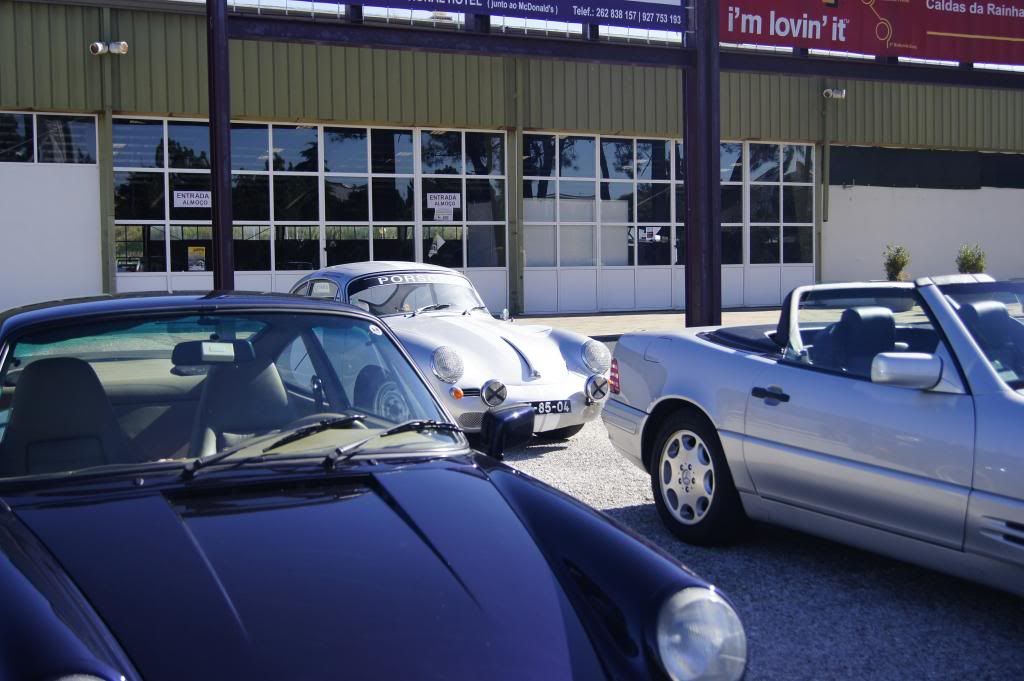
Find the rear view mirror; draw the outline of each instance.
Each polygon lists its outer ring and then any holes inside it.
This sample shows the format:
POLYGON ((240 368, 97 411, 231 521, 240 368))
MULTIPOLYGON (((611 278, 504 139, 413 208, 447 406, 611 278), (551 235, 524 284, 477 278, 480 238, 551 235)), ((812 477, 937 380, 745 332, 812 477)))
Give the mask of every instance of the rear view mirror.
POLYGON ((871 377, 873 383, 920 390, 930 390, 938 385, 942 378, 943 370, 943 361, 935 355, 918 353, 880 353, 872 360, 871 377))
POLYGON ((222 364, 234 364, 255 361, 255 353, 252 344, 247 340, 223 341, 202 341, 198 340, 178 343, 172 350, 172 363, 175 367, 186 366, 196 366, 222 364))
POLYGON ((532 437, 534 429, 534 412, 531 406, 525 405, 513 405, 499 408, 486 412, 483 418, 481 430, 481 443, 484 453, 498 460, 503 459, 505 451, 523 446, 529 442, 532 437))

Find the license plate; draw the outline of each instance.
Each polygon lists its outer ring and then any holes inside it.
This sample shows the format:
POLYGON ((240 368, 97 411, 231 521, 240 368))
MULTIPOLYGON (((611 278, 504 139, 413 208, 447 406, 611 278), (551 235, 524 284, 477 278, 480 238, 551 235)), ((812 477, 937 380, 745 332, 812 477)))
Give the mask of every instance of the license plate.
POLYGON ((537 415, 559 414, 569 414, 572 410, 571 402, 568 400, 561 400, 559 401, 550 401, 534 402, 530 404, 537 415))

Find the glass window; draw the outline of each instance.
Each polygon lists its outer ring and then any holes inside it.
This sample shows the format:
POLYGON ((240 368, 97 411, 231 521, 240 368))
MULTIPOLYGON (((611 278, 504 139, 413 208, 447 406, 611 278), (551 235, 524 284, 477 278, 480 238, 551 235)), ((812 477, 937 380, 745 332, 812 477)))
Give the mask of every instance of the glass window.
POLYGON ((523 185, 524 204, 523 211, 524 221, 554 221, 556 209, 556 195, 555 190, 556 182, 552 180, 524 180, 523 185))
POLYGON ((606 139, 601 140, 601 177, 607 179, 634 179, 634 149, 632 140, 606 139))
POLYGON ((38 162, 46 163, 93 164, 97 160, 95 119, 90 116, 50 116, 38 115, 36 121, 38 162))
POLYGON ((115 225, 114 234, 115 261, 118 272, 165 272, 167 267, 166 259, 165 229, 163 225, 115 225))
POLYGON ((237 271, 267 271, 271 269, 270 245, 270 227, 265 225, 234 225, 233 230, 233 240, 235 267, 237 271))
POLYGON ((505 220, 505 199, 504 192, 505 184, 504 180, 467 179, 466 183, 467 211, 466 220, 474 221, 496 222, 505 220))
POLYGON ((671 194, 672 188, 670 184, 638 183, 637 188, 637 209, 638 221, 646 223, 659 222, 663 223, 671 221, 671 194))
POLYGON ((234 174, 232 178, 232 192, 233 216, 235 220, 246 221, 270 221, 269 176, 265 175, 247 175, 234 174))
POLYGON ((505 225, 472 225, 467 228, 467 267, 506 267, 505 225))
POLYGON ((274 151, 274 171, 317 172, 319 168, 318 135, 316 127, 308 126, 274 126, 272 131, 274 151))
POLYGON ((725 185, 721 187, 721 206, 720 221, 723 223, 738 223, 743 221, 743 187, 735 185, 725 185))
POLYGON ((560 225, 560 267, 591 267, 596 265, 594 242, 594 227, 590 225, 560 225))
POLYGON ((163 173, 145 172, 115 172, 114 177, 115 209, 115 218, 119 220, 161 220, 166 219, 164 201, 164 177, 163 173))
POLYGON ((671 229, 667 226, 638 226, 636 230, 637 252, 637 264, 641 266, 666 266, 671 264, 672 251, 671 242, 671 229))
POLYGON ((755 223, 776 223, 780 221, 780 189, 777 185, 767 186, 751 185, 750 190, 750 222, 755 223))
MULTIPOLYGON (((339 290, 338 285, 332 281, 326 280, 313 280, 307 295, 311 297, 332 300, 336 300, 339 290)), ((309 385, 309 379, 304 383, 309 385)))
POLYGON ((170 197, 170 218, 174 220, 209 220, 213 216, 210 207, 195 207, 199 205, 207 205, 211 197, 211 176, 207 173, 171 173, 169 177, 170 197))
POLYGON ((614 225, 601 225, 601 261, 603 266, 629 266, 633 264, 634 237, 634 227, 614 225))
POLYGON ((685 144, 681 141, 677 141, 675 145, 676 180, 683 181, 686 176, 685 151, 685 144))
POLYGON ((445 217, 444 220, 462 220, 464 203, 462 191, 462 180, 455 178, 423 178, 422 183, 422 215, 424 221, 431 221, 435 219, 435 214, 439 211, 451 211, 452 217, 445 217))
POLYGON ((808 264, 814 262, 813 235, 813 226, 783 226, 783 262, 787 264, 808 264))
POLYGON ((374 226, 373 231, 373 251, 375 260, 411 261, 415 261, 414 227, 410 226, 374 226))
POLYGON ((780 146, 772 144, 750 144, 750 182, 778 182, 780 178, 780 146))
POLYGON ((412 174, 414 170, 413 145, 412 132, 407 130, 390 130, 379 129, 371 131, 371 165, 373 173, 396 174, 412 174))
POLYGON ((445 131, 422 131, 421 136, 421 166, 423 174, 462 174, 462 136, 461 132, 445 131))
POLYGON ((672 147, 671 142, 659 140, 650 141, 640 140, 637 144, 637 178, 645 180, 671 180, 672 147))
POLYGON ((299 176, 278 175, 274 176, 274 216, 276 220, 317 220, 319 216, 318 177, 312 176, 299 176))
POLYGON ((212 271, 212 227, 207 225, 170 226, 171 268, 172 272, 197 272, 212 271))
POLYGON ((595 177, 595 164, 596 146, 594 138, 588 137, 578 137, 572 136, 559 139, 560 167, 560 177, 595 177))
POLYGON ((363 226, 334 226, 328 225, 326 229, 326 238, 325 249, 327 266, 366 261, 370 260, 369 239, 369 227, 363 226))
POLYGON ((723 265, 743 264, 743 226, 724 226, 721 228, 722 236, 722 246, 721 248, 723 265))
POLYGON ((557 263, 556 258, 556 229, 554 225, 525 225, 524 230, 525 267, 555 267, 557 263))
MULTIPOLYGON (((992 282, 941 286, 941 292, 956 310, 961 321, 987 359, 991 368, 1008 387, 1015 391, 1024 390, 1024 298, 1024 284, 1017 282, 992 282)), ((910 318, 906 326, 897 328, 897 340, 919 338, 910 351, 923 352, 934 352, 929 346, 922 347, 921 332, 913 327, 921 326, 910 318)), ((898 322, 908 315, 898 315, 898 322)))
POLYGON ((523 177, 533 176, 550 177, 555 174, 555 136, 543 135, 523 135, 523 177))
POLYGON ((606 223, 630 223, 634 221, 634 185, 630 183, 618 182, 614 183, 604 182, 601 185, 601 222, 606 223))
POLYGON ((182 123, 168 123, 168 162, 170 167, 175 168, 198 169, 210 169, 210 139, 209 126, 205 123, 198 123, 182 122, 182 123))
POLYGON ((372 190, 373 220, 378 221, 412 221, 414 217, 414 181, 410 178, 373 178, 372 183, 372 190))
POLYGON ((442 225, 423 225, 423 262, 436 265, 453 268, 463 268, 463 250, 462 239, 463 230, 462 226, 442 225))
POLYGON ((467 174, 476 175, 505 175, 504 149, 504 135, 496 133, 465 132, 467 174))
POLYGON ((269 169, 269 128, 265 125, 241 124, 231 124, 231 150, 232 168, 236 170, 265 171, 269 169))
POLYGON ((686 262, 686 249, 685 228, 682 226, 676 226, 675 231, 675 264, 685 266, 686 262))
POLYGON ((368 154, 367 133, 365 129, 357 128, 324 128, 324 156, 325 172, 346 173, 366 173, 368 169, 368 154))
POLYGON ((723 182, 741 182, 743 179, 743 145, 740 143, 722 143, 720 146, 720 171, 721 175, 720 180, 723 182))
POLYGON ((559 220, 567 222, 589 222, 595 220, 595 182, 561 181, 559 185, 559 220))
POLYGON ((350 177, 328 176, 325 180, 325 214, 327 220, 346 221, 369 221, 369 180, 364 177, 350 177))
POLYGON ((784 158, 783 163, 784 173, 783 178, 784 182, 809 183, 813 181, 813 147, 805 145, 785 145, 783 151, 784 158))
POLYGON ((810 186, 786 186, 783 190, 784 218, 785 222, 806 223, 813 223, 813 194, 814 188, 810 186))
POLYGON ((304 225, 296 226, 276 226, 274 247, 276 270, 280 271, 313 270, 318 269, 320 265, 319 250, 319 227, 315 225, 304 225))
POLYGON ((30 162, 34 161, 33 122, 31 114, 22 114, 0 113, 0 162, 30 162))
POLYGON ((686 190, 685 185, 677 184, 675 188, 676 207, 675 209, 676 221, 681 222, 685 222, 686 218, 686 190))
POLYGON ((780 228, 776 226, 759 226, 755 225, 750 227, 750 264, 778 264, 780 260, 780 228))

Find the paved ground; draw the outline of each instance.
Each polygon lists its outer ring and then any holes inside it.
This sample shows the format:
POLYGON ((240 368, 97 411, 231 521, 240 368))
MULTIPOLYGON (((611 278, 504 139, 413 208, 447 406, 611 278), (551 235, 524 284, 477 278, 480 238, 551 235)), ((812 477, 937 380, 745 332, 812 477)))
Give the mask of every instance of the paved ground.
POLYGON ((749 681, 773 679, 826 681, 831 679, 982 680, 1024 680, 1024 600, 937 573, 808 536, 768 526, 756 526, 746 538, 732 547, 708 549, 688 546, 675 539, 662 526, 655 511, 648 478, 611 448, 602 425, 593 423, 569 443, 539 443, 508 455, 510 464, 596 507, 663 547, 732 597, 744 621, 750 645, 749 681))
MULTIPOLYGON (((680 312, 656 312, 652 313, 611 313, 599 315, 585 315, 554 317, 544 316, 519 317, 525 323, 547 324, 559 328, 563 328, 594 337, 611 337, 637 331, 670 331, 685 328, 685 314, 680 312)), ((723 325, 777 324, 779 317, 779 310, 775 308, 735 311, 727 311, 723 313, 723 325)))

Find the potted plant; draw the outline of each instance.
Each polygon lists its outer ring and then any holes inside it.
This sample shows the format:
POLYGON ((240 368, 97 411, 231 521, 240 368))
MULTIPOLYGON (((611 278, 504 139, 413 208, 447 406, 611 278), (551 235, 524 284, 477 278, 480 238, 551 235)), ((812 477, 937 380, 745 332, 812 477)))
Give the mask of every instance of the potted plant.
POLYGON ((907 277, 906 269, 911 262, 909 250, 905 246, 888 244, 885 249, 883 265, 889 281, 904 281, 907 277))
POLYGON ((965 274, 976 274, 983 273, 986 268, 986 255, 983 249, 977 243, 973 246, 965 244, 960 247, 956 260, 957 267, 959 272, 965 274))

